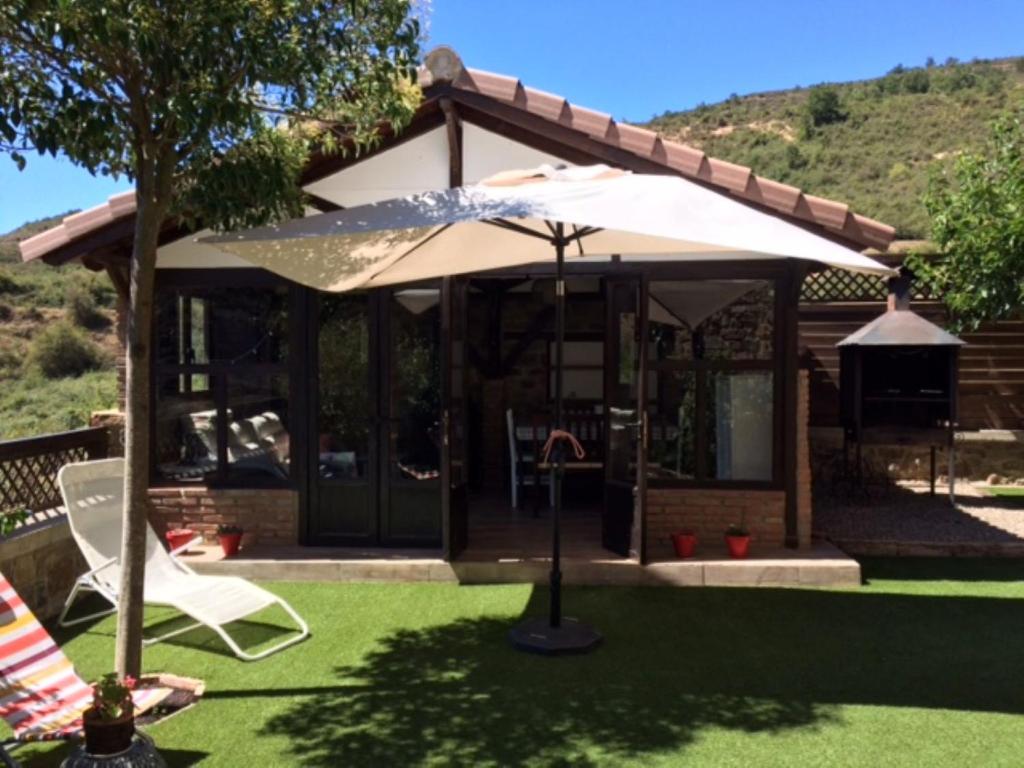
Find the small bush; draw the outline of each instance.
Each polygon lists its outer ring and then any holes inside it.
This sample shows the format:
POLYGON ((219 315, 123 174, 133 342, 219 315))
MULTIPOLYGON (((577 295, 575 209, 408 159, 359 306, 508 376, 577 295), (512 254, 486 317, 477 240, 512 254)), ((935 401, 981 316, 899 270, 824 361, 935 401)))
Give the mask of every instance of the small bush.
POLYGON ((14 309, 9 305, 4 303, 0 303, 0 322, 10 322, 14 317, 14 309))
POLYGON ((839 95, 836 89, 826 86, 819 86, 810 91, 807 103, 807 111, 811 124, 815 127, 841 122, 848 117, 841 107, 839 95))
POLYGON ((82 328, 95 329, 107 327, 111 321, 98 309, 96 297, 90 287, 81 282, 74 282, 66 290, 65 305, 74 323, 82 328))
POLYGON ((22 288, 13 276, 5 270, 0 270, 0 294, 16 294, 21 292, 22 288))
POLYGON ((104 362, 101 350, 79 330, 67 322, 63 321, 49 325, 35 337, 31 344, 28 360, 30 366, 37 368, 46 378, 78 377, 85 372, 101 368, 104 362))

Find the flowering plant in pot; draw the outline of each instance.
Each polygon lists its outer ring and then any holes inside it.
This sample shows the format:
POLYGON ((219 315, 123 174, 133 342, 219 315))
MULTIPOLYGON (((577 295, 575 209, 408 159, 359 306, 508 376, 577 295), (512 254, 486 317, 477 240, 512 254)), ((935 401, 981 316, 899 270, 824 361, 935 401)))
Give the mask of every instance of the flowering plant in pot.
POLYGON ((239 550, 242 536, 244 532, 240 526, 227 524, 220 524, 217 529, 218 539, 225 557, 235 555, 239 550))
POLYGON ((120 753, 130 748, 135 729, 134 720, 134 705, 131 694, 136 682, 132 677, 119 678, 116 673, 107 673, 93 687, 93 703, 83 714, 83 726, 87 753, 91 755, 108 755, 120 753))
POLYGON ((670 536, 677 558, 687 558, 693 556, 698 542, 698 539, 694 531, 690 529, 681 529, 681 530, 671 533, 670 536))
POLYGON ((725 533, 725 537, 730 556, 737 559, 743 559, 747 557, 749 553, 750 535, 749 531, 742 523, 729 525, 725 533))

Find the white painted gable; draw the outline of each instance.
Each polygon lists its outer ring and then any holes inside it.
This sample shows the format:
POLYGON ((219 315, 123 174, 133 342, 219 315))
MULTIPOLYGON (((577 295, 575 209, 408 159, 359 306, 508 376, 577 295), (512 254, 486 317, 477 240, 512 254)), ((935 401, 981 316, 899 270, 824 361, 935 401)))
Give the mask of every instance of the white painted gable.
MULTIPOLYGON (((305 187, 307 191, 346 208, 445 187, 449 179, 449 158, 446 128, 440 127, 425 134, 401 143, 391 149, 366 159, 305 187)), ((472 184, 501 171, 531 168, 544 164, 558 165, 566 162, 562 159, 512 140, 464 121, 463 126, 463 183, 472 184)), ((252 267, 248 262, 208 245, 197 243, 196 239, 211 233, 203 231, 165 245, 158 250, 157 267, 163 269, 204 268, 239 268, 252 267)), ((308 209, 307 215, 317 213, 308 209)))

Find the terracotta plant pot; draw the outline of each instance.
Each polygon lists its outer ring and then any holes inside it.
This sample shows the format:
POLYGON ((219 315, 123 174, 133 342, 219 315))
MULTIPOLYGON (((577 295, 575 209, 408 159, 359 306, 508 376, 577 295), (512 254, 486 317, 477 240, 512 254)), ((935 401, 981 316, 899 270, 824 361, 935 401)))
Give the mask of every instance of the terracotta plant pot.
POLYGON ((670 536, 677 558, 688 558, 693 556, 698 542, 697 536, 693 533, 688 531, 671 533, 670 536))
POLYGON ((750 541, 750 536, 726 535, 725 537, 730 557, 737 559, 743 559, 748 558, 750 541))
POLYGON ((91 755, 111 755, 123 752, 131 747, 133 734, 135 733, 134 716, 131 711, 117 720, 107 721, 100 719, 94 708, 88 708, 83 715, 83 724, 86 752, 91 755))
POLYGON ((165 537, 168 543, 170 550, 174 550, 192 541, 195 537, 194 531, 187 529, 173 529, 166 532, 165 537))
POLYGON ((240 546, 243 533, 231 533, 229 534, 219 534, 218 537, 224 556, 229 557, 238 553, 240 546))

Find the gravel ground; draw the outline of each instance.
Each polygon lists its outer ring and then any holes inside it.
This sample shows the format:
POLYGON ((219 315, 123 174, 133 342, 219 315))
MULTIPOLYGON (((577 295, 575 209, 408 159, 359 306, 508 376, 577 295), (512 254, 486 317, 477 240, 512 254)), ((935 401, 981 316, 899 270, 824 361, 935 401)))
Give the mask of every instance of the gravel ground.
POLYGON ((950 505, 945 487, 938 487, 935 497, 930 497, 924 485, 902 484, 893 489, 856 503, 837 502, 827 499, 815 499, 814 531, 837 541, 847 540, 952 543, 1024 543, 1024 498, 990 497, 972 484, 958 484, 956 507, 950 505))

